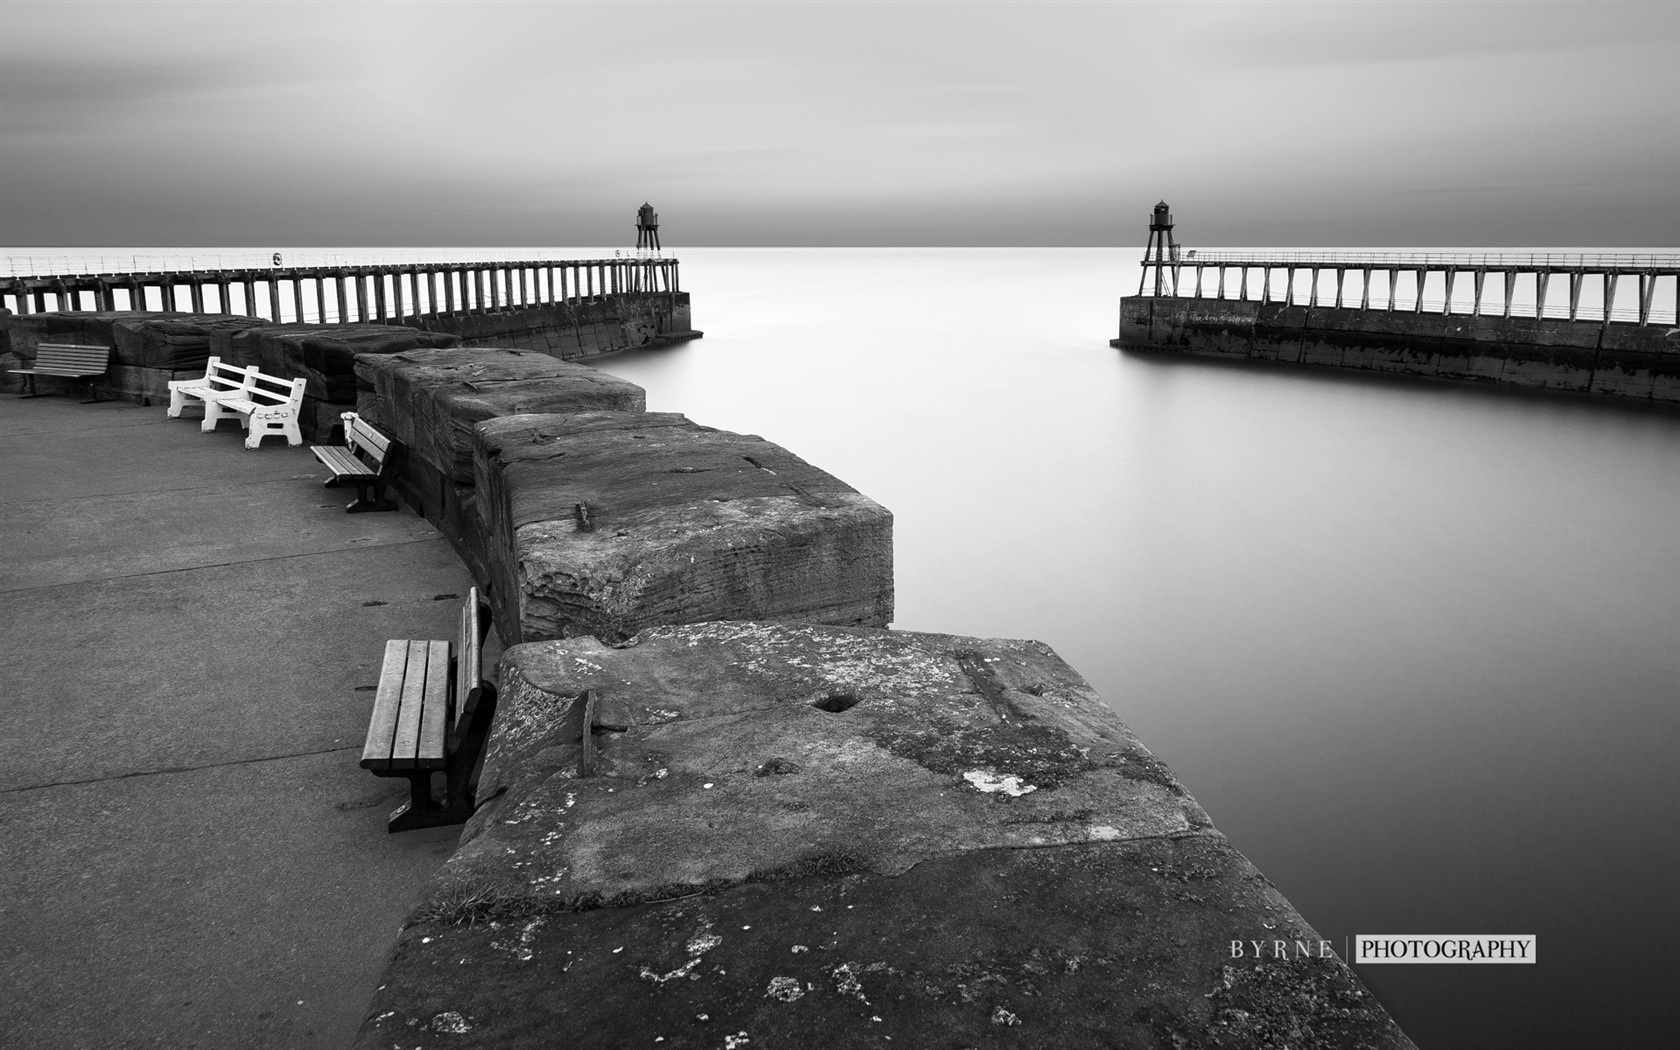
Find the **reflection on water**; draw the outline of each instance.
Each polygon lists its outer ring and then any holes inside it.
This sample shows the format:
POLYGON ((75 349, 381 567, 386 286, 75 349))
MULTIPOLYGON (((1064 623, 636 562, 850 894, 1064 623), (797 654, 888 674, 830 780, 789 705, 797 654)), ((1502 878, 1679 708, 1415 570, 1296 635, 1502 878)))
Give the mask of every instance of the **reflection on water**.
POLYGON ((689 249, 679 253, 703 341, 595 362, 649 389, 649 407, 772 439, 849 482, 895 512, 898 628, 1045 640, 1078 669, 1188 785, 1219 826, 1338 948, 1353 933, 1537 933, 1538 966, 1362 967, 1361 975, 1422 1047, 1672 1046, 1680 1036, 1662 990, 1680 986, 1680 909, 1673 900, 1680 733, 1680 412, 1429 381, 1141 356, 1110 350, 1119 294, 1136 286, 1134 251, 689 249))

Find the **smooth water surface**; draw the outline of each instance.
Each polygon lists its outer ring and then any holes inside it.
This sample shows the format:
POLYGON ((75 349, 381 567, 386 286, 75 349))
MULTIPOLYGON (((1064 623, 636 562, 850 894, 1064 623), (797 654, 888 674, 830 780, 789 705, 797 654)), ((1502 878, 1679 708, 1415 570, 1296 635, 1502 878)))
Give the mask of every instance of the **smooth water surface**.
POLYGON ((593 362, 649 389, 649 408, 772 439, 845 480, 895 512, 897 628, 1045 640, 1078 669, 1183 780, 1225 833, 1340 951, 1354 933, 1536 933, 1537 966, 1364 966, 1359 973, 1421 1047, 1680 1046, 1670 994, 1680 983, 1675 834, 1680 807, 1680 412, 1598 399, 1279 366, 1216 363, 1111 350, 1119 295, 1136 289, 1136 253, 1121 250, 689 249, 679 253, 702 340, 593 362))

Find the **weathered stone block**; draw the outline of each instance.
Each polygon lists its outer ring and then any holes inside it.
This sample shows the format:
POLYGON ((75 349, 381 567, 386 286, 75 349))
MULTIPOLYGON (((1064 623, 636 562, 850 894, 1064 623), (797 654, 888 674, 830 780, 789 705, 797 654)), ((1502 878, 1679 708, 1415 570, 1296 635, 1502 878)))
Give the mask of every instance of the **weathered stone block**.
POLYGON ((562 362, 546 354, 503 348, 463 348, 413 351, 383 356, 367 355, 357 359, 355 369, 359 385, 375 394, 372 399, 357 397, 367 408, 367 419, 408 446, 409 455, 458 485, 473 485, 473 426, 486 419, 504 415, 592 411, 643 411, 646 393, 639 386, 589 367, 562 362))
POLYGON ((512 348, 543 353, 561 359, 571 359, 693 336, 688 293, 630 293, 494 311, 442 313, 424 318, 426 329, 459 334, 464 345, 512 348))
POLYGON ((349 405, 357 401, 353 359, 360 354, 393 354, 416 349, 458 346, 459 337, 402 326, 352 323, 348 324, 269 324, 236 331, 212 333, 212 349, 227 362, 243 365, 257 365, 263 372, 283 378, 304 377, 308 382, 306 393, 319 400, 349 405))
MULTIPOLYGON (((175 381, 203 379, 204 367, 179 371, 166 369, 119 364, 112 364, 108 377, 113 396, 138 403, 167 404, 169 399, 168 382, 175 381)), ((194 402, 194 407, 201 408, 202 402, 194 402)))
POLYGON ((51 311, 29 314, 12 314, 7 318, 8 338, 12 351, 32 362, 39 342, 115 347, 114 325, 120 322, 151 321, 194 318, 198 315, 175 312, 94 311, 51 311))
POLYGON ((404 932, 358 1043, 369 1048, 424 1026, 463 1046, 547 1046, 562 1020, 570 1046, 715 1045, 725 1032, 740 1045, 825 1046, 982 1046, 1208 1045, 1240 1023, 1244 1045, 1408 1047, 1405 1038, 1297 912, 1214 830, 1201 808, 1073 670, 1040 643, 804 625, 715 623, 654 629, 615 650, 588 638, 519 646, 503 656, 502 697, 479 790, 485 804, 404 932), (1229 942, 1249 932, 1289 944, 1291 958, 1231 960, 1229 942), (585 689, 597 698, 594 725, 584 725, 585 689), (592 775, 582 775, 585 744, 597 752, 592 775))
POLYGON ((839 480, 765 439, 702 427, 675 413, 593 413, 569 415, 515 415, 486 420, 475 431, 476 478, 492 564, 490 589, 504 643, 587 634, 615 640, 659 624, 734 618, 884 626, 892 616, 891 513, 839 480))
POLYGON ((111 326, 115 361, 126 366, 169 371, 197 371, 202 376, 209 356, 214 353, 212 346, 213 337, 218 334, 230 337, 233 333, 272 323, 262 318, 231 315, 131 315, 112 321, 111 326))

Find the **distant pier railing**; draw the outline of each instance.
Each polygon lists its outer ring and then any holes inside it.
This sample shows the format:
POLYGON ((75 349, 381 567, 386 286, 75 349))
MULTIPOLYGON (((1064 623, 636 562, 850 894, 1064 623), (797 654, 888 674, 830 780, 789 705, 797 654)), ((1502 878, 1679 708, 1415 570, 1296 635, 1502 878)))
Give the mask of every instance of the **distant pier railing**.
POLYGON ((74 310, 154 310, 255 316, 278 322, 349 322, 398 323, 440 313, 484 312, 638 293, 679 293, 679 261, 669 258, 618 258, 614 259, 391 264, 0 276, 0 306, 19 314, 74 310))
POLYGON ((1680 285, 1680 253, 1362 252, 1251 252, 1179 250, 1171 258, 1144 258, 1140 296, 1155 271, 1171 295, 1286 303, 1297 305, 1474 316, 1492 315, 1648 324, 1676 324, 1680 285))

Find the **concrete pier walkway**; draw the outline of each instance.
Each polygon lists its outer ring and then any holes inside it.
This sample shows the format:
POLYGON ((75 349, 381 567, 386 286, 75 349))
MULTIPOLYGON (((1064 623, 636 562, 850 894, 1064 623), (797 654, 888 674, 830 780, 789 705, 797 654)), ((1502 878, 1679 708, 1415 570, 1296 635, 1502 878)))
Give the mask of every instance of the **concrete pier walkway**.
POLYGON ((470 576, 435 529, 411 513, 345 515, 349 493, 320 486, 325 474, 307 450, 273 441, 246 452, 236 425, 203 435, 196 419, 166 420, 163 408, 3 396, 0 409, 0 719, 0 1044, 37 1048, 342 1047, 351 1043, 401 923, 422 884, 454 850, 459 828, 387 835, 384 820, 407 792, 404 782, 372 778, 356 766, 386 637, 450 637, 470 576))

